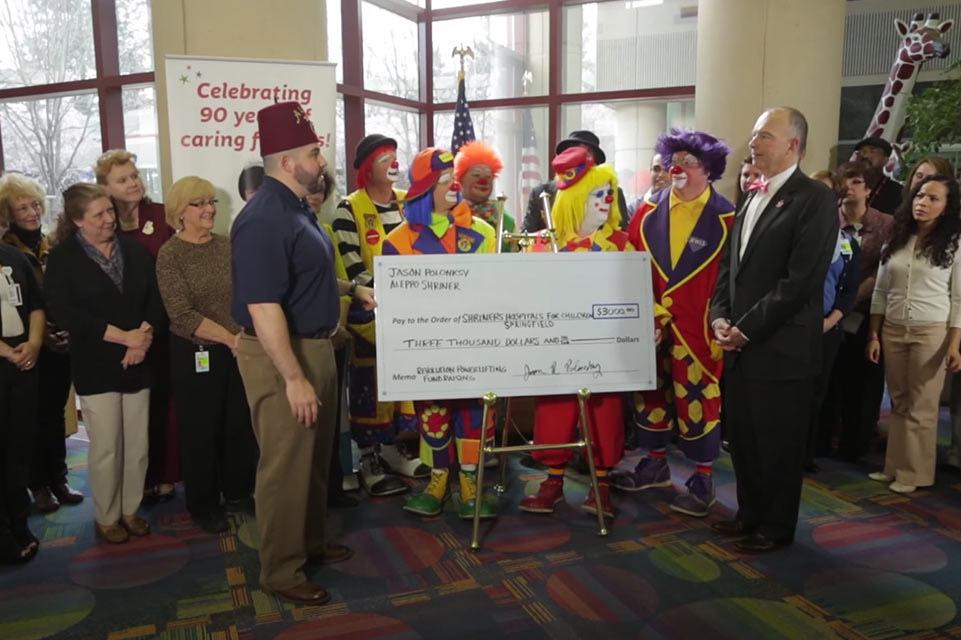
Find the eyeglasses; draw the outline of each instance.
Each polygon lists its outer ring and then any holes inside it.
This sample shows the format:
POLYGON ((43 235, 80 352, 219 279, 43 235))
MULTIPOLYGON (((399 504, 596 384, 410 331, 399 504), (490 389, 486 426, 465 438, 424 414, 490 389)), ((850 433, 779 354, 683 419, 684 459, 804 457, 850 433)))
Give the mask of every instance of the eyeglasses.
POLYGON ((25 213, 31 210, 38 211, 42 211, 43 209, 42 202, 35 200, 33 202, 27 203, 19 206, 14 209, 14 213, 25 213))
POLYGON ((215 207, 219 202, 217 198, 212 198, 207 200, 202 200, 192 201, 188 203, 188 206, 196 208, 202 208, 208 205, 215 207))
POLYGON ((681 159, 676 158, 672 158, 672 166, 677 165, 687 168, 693 168, 700 167, 702 163, 695 157, 691 155, 688 155, 681 159))

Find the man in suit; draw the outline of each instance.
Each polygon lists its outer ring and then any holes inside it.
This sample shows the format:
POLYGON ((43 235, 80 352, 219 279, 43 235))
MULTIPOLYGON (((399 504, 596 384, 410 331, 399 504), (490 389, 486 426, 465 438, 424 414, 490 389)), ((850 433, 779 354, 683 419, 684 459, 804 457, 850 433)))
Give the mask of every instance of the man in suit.
POLYGON ((712 528, 722 534, 742 537, 735 545, 745 552, 765 552, 793 543, 800 500, 805 439, 814 390, 814 380, 820 369, 820 344, 822 329, 822 287, 839 231, 834 194, 826 186, 806 177, 797 166, 805 151, 808 124, 802 114, 793 108, 781 107, 764 111, 756 122, 750 143, 753 162, 764 175, 738 212, 720 269, 710 315, 715 336, 725 353, 725 420, 730 429, 739 508, 736 519, 716 522, 712 528))

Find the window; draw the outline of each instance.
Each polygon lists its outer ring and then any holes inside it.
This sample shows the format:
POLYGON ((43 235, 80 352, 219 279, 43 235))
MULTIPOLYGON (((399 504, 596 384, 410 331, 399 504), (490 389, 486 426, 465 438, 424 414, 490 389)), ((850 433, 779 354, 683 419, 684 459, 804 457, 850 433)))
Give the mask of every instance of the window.
POLYGON ((582 103, 565 105, 562 111, 562 130, 565 135, 573 130, 586 129, 593 131, 597 134, 607 159, 617 170, 619 182, 627 200, 644 194, 650 186, 649 164, 654 152, 653 148, 658 136, 673 127, 692 128, 694 120, 694 101, 689 99, 674 101, 651 100, 599 103, 582 103))
MULTIPOLYGON (((75 181, 93 181, 93 162, 108 147, 125 147, 136 153, 149 196, 159 200, 161 191, 149 0, 4 0, 0 6, 0 171, 20 171, 38 180, 47 191, 50 211, 56 215, 62 207, 60 192, 75 181)), ((45 226, 49 229, 53 220, 45 220, 45 226)))
POLYGON ((564 90, 568 93, 640 89, 693 85, 695 77, 694 61, 696 53, 696 17, 687 17, 680 0, 666 0, 660 4, 618 1, 566 6, 564 10, 564 90))
POLYGON ((453 49, 470 46, 474 56, 465 58, 466 91, 477 137, 492 143, 506 162, 497 187, 509 197, 508 209, 520 213, 533 182, 547 181, 554 146, 572 128, 596 129, 631 194, 643 191, 653 141, 672 124, 691 124, 696 36, 696 3, 691 0, 610 0, 580 4, 567 0, 544 0, 538 4, 513 0, 432 0, 427 10, 423 0, 361 0, 359 16, 355 0, 328 0, 328 59, 349 62, 362 55, 362 65, 348 65, 338 77, 344 112, 340 122, 345 136, 337 141, 345 151, 345 180, 354 181, 351 154, 364 134, 381 133, 398 139, 400 165, 406 169, 417 150, 427 146, 449 147, 460 62, 453 49), (362 42, 342 40, 340 33, 361 33, 362 42), (631 126, 642 128, 628 135, 631 126))
POLYGON ((81 80, 95 77, 95 59, 90 0, 4 0, 4 9, 0 14, 0 89, 81 80))
POLYGON ((364 88, 393 96, 415 100, 419 98, 418 45, 418 31, 416 23, 401 16, 364 1, 362 7, 363 42, 364 54, 364 88))
POLYGON ((465 60, 467 98, 471 100, 484 99, 511 98, 526 95, 542 95, 548 92, 548 15, 546 11, 528 13, 486 15, 434 22, 433 28, 433 97, 435 102, 452 102, 456 100, 459 59, 450 53, 455 47, 470 46, 475 56, 465 60))
MULTIPOLYGON (((477 139, 486 142, 498 151, 504 163, 504 167, 495 185, 495 195, 501 193, 507 196, 506 210, 514 216, 519 226, 525 210, 531 187, 549 179, 547 139, 547 107, 523 107, 522 108, 472 109, 471 114, 477 139)), ((439 112, 435 114, 434 132, 436 145, 449 149, 453 127, 453 112, 439 112)))

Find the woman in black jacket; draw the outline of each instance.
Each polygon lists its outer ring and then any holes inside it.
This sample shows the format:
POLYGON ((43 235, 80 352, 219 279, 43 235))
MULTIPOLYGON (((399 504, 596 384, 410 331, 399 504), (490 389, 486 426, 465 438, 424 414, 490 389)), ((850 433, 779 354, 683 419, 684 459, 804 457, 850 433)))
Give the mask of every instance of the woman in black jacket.
POLYGON ((64 210, 56 231, 57 243, 48 260, 45 285, 48 306, 57 323, 69 332, 72 375, 90 441, 88 468, 98 534, 109 542, 125 542, 130 534, 141 536, 149 533, 149 525, 136 514, 142 498, 148 451, 149 372, 144 362, 153 339, 154 328, 163 324, 163 314, 152 257, 142 246, 116 233, 116 215, 111 200, 102 186, 80 183, 64 191, 64 210))

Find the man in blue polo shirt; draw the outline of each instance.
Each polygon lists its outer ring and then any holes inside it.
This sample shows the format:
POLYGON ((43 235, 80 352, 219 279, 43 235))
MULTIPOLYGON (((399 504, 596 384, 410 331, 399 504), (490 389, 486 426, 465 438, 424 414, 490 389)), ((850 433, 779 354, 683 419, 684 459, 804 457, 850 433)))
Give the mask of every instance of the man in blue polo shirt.
POLYGON ((350 293, 370 309, 374 307, 373 290, 335 278, 333 248, 304 198, 319 189, 319 178, 326 166, 312 124, 298 102, 272 104, 258 112, 258 126, 266 176, 262 186, 237 217, 231 232, 234 319, 245 328, 238 350, 238 362, 251 412, 254 431, 260 448, 255 491, 256 515, 260 544, 260 583, 263 590, 299 603, 322 604, 330 599, 328 592, 305 578, 304 566, 308 561, 327 564, 345 560, 353 554, 346 546, 325 542, 327 477, 336 418, 336 369, 330 337, 338 328, 340 296, 350 293))

